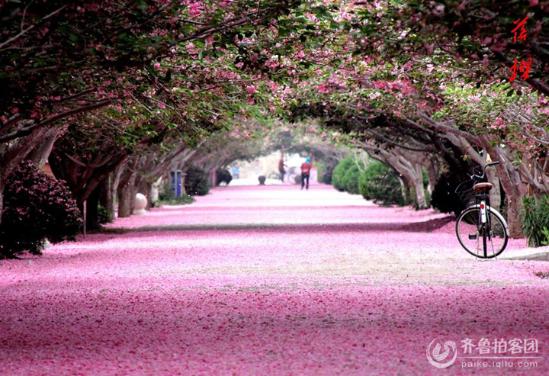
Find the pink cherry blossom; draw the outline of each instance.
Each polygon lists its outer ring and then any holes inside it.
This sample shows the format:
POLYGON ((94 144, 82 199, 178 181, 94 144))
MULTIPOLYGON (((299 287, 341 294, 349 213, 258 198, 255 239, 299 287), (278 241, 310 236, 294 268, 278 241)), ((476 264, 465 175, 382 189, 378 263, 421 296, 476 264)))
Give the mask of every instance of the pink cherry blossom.
POLYGON ((194 18, 198 17, 202 14, 203 10, 203 6, 202 2, 198 1, 194 1, 189 4, 189 15, 194 18))
POLYGON ((199 50, 198 49, 195 45, 194 43, 190 42, 188 43, 187 43, 185 47, 187 52, 191 55, 197 55, 199 54, 199 50))
POLYGON ((320 84, 316 86, 318 87, 317 88, 318 92, 325 94, 330 92, 328 85, 324 84, 320 84))
POLYGON ((246 92, 250 95, 251 95, 255 94, 257 90, 255 86, 253 85, 247 85, 246 88, 246 92))

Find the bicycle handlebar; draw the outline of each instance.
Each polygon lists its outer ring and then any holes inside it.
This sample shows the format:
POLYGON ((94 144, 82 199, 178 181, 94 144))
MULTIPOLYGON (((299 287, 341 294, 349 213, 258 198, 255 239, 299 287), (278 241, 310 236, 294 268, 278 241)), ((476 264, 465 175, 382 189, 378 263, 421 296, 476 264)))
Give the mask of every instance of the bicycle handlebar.
MULTIPOLYGON (((484 178, 486 174, 486 170, 488 167, 492 167, 501 163, 500 161, 494 161, 496 162, 491 162, 486 164, 482 169, 482 175, 479 175, 474 173, 470 176, 470 180, 483 179, 485 179, 484 178)), ((454 193, 458 193, 463 185, 468 183, 468 181, 466 180, 462 182, 455 188, 454 193)))
POLYGON ((471 180, 475 180, 473 179, 475 178, 483 179, 484 178, 486 174, 486 170, 488 167, 492 167, 501 163, 500 161, 494 161, 496 162, 491 162, 486 164, 483 168, 482 173, 482 175, 473 174, 471 177, 471 180))

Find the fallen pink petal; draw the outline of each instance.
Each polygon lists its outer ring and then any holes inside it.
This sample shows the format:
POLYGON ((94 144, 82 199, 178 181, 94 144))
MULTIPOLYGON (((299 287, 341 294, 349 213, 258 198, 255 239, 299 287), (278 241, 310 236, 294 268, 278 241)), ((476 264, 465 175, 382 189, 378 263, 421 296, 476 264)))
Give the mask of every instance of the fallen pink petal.
MULTIPOLYGON (((323 374, 406 373, 427 374, 436 370, 425 359, 425 349, 432 339, 440 337, 449 339, 534 337, 543 345, 549 341, 545 308, 549 302, 547 281, 536 277, 537 262, 500 260, 487 264, 464 253, 455 239, 452 224, 430 210, 417 211, 407 208, 382 208, 327 186, 316 185, 307 193, 284 187, 223 187, 189 205, 154 209, 148 214, 115 221, 111 226, 128 232, 92 235, 49 248, 43 257, 2 262, 0 362, 4 373, 12 375, 33 375, 55 373, 129 374, 323 374), (442 226, 435 229, 426 226, 434 221, 442 226)), ((511 242, 509 254, 526 246, 523 240, 511 242)), ((535 372, 546 373, 548 364, 542 362, 535 372)))
POLYGON ((268 0, 126 0, 92 1, 0 0, 0 376, 119 376, 228 375, 232 376, 435 375, 549 375, 549 148, 548 1, 268 0))

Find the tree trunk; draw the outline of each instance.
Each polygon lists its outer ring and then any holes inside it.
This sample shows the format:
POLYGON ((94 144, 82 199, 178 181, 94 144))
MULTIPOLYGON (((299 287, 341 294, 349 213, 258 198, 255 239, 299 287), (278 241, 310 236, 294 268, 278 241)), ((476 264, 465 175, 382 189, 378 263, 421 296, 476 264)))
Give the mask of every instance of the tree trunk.
POLYGON ((112 172, 100 185, 98 188, 99 192, 99 203, 105 210, 107 212, 108 222, 112 222, 114 218, 114 201, 112 193, 113 176, 112 172))
POLYGON ((501 205, 501 200, 500 181, 494 169, 488 168, 486 171, 488 183, 489 181, 493 186, 490 192, 490 206, 496 210, 500 211, 501 205))
POLYGON ((522 228, 521 214, 523 209, 522 196, 514 194, 510 194, 506 192, 507 202, 507 219, 509 230, 510 237, 515 238, 519 238, 523 237, 522 228))
POLYGON ((117 196, 122 174, 126 165, 125 161, 121 162, 111 174, 112 178, 112 182, 109 194, 110 198, 107 209, 108 213, 112 216, 113 220, 116 218, 116 210, 118 202, 117 196))
POLYGON ((4 202, 4 191, 5 185, 3 181, 2 180, 2 173, 0 170, 0 226, 2 223, 3 212, 4 202))
POLYGON ((209 173, 210 179, 210 185, 212 188, 216 187, 217 182, 217 178, 216 173, 217 168, 213 167, 210 171, 210 175, 209 173))
POLYGON ((129 217, 132 213, 134 205, 136 190, 135 186, 136 174, 135 172, 130 172, 128 178, 120 184, 118 191, 118 217, 122 218, 125 217, 129 217))
POLYGON ((512 166, 498 166, 498 170, 501 183, 505 192, 507 212, 507 220, 509 228, 509 233, 512 238, 520 238, 523 236, 521 223, 522 201, 525 191, 526 191, 524 186, 520 181, 516 181, 513 175, 512 166))
POLYGON ((436 184, 438 180, 439 175, 437 166, 435 160, 431 161, 427 164, 427 173, 429 181, 428 190, 430 195, 433 191, 436 184))
POLYGON ((100 227, 98 213, 98 208, 100 195, 99 188, 92 192, 89 196, 86 201, 86 226, 88 230, 96 230, 100 227))
MULTIPOLYGON (((416 205, 417 209, 426 209, 427 205, 424 186, 423 183, 423 177, 421 173, 419 175, 417 173, 413 178, 413 186, 415 193, 415 197, 416 205)), ((420 171, 421 172, 421 168, 420 171)))
POLYGON ((46 134, 41 144, 38 145, 29 156, 32 161, 37 164, 39 168, 42 168, 47 161, 52 151, 54 144, 57 139, 59 135, 59 131, 56 129, 52 129, 46 134))
POLYGON ((412 169, 401 165, 397 167, 397 168, 402 176, 404 182, 408 189, 409 199, 414 202, 417 209, 423 209, 427 208, 424 185, 423 184, 423 177, 421 173, 421 166, 416 166, 412 169))
POLYGON ((401 187, 401 191, 403 199, 403 203, 406 205, 410 200, 409 199, 409 191, 406 185, 401 177, 398 178, 401 187))
POLYGON ((527 191, 527 187, 522 181, 520 174, 518 170, 507 156, 504 150, 498 147, 493 147, 489 154, 497 156, 497 160, 501 162, 497 167, 497 173, 506 196, 507 210, 507 219, 510 237, 515 238, 519 238, 523 237, 522 228, 522 222, 521 217, 523 204, 522 202, 523 198, 527 191))

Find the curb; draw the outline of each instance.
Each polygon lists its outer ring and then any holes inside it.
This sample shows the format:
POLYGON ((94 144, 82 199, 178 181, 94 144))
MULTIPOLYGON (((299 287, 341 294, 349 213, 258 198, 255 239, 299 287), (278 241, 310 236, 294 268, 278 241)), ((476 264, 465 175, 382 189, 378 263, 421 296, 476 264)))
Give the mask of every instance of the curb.
POLYGON ((549 261, 549 246, 543 246, 545 247, 531 248, 526 248, 513 252, 513 254, 500 257, 499 259, 504 260, 526 260, 545 261, 549 261))

